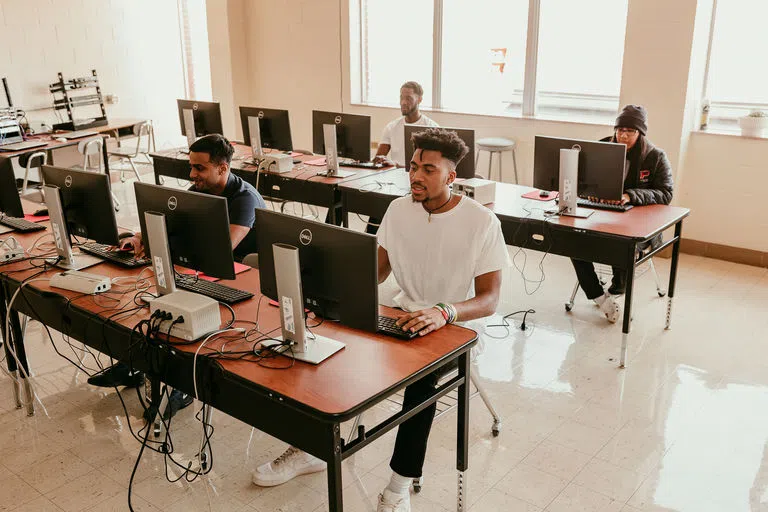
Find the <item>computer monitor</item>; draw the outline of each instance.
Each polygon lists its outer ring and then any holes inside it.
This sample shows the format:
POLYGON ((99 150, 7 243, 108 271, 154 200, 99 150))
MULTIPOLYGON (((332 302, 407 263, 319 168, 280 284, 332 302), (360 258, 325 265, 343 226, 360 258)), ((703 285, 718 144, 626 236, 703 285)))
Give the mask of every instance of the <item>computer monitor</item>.
POLYGON ((344 325, 376 333, 378 325, 378 287, 377 244, 375 236, 264 209, 256 209, 256 224, 258 228, 259 266, 261 289, 262 294, 274 300, 278 300, 273 244, 283 244, 298 248, 299 253, 301 284, 304 306, 323 318, 340 321, 344 325))
POLYGON ((44 183, 45 199, 50 216, 51 224, 59 258, 56 265, 69 270, 80 270, 103 260, 84 254, 74 254, 71 247, 70 236, 89 239, 102 244, 115 245, 119 243, 117 225, 112 197, 109 175, 44 165, 41 169, 41 176, 44 183))
POLYGON ((177 99, 177 104, 182 136, 186 136, 190 146, 197 138, 211 134, 223 134, 222 121, 219 102, 212 102, 177 99), (191 121, 192 126, 189 126, 191 121))
MULTIPOLYGON (((461 178, 470 179, 475 177, 475 135, 474 130, 470 129, 456 128, 440 128, 454 132, 463 140, 469 149, 468 153, 459 163, 456 168, 457 178, 461 178)), ((412 134, 425 130, 429 127, 418 125, 414 125, 406 124, 404 128, 405 154, 405 160, 404 164, 406 169, 410 169, 410 164, 414 151, 413 144, 411 139, 412 134)))
POLYGON ((541 136, 536 136, 534 152, 534 187, 543 190, 558 190, 559 180, 560 150, 580 147, 578 167, 578 197, 593 197, 609 200, 620 200, 623 193, 624 177, 626 158, 626 146, 623 144, 541 136))
POLYGON ((290 127, 289 114, 287 110, 271 109, 256 107, 249 107, 239 106, 244 143, 252 146, 250 128, 251 119, 259 123, 260 133, 260 139, 262 148, 267 148, 285 151, 291 151, 293 148, 290 127))
POLYGON ((0 157, 0 213, 12 217, 23 217, 24 214, 20 197, 16 185, 16 179, 11 159, 0 157))
MULTIPOLYGON (((226 198, 203 193, 168 188, 156 185, 134 182, 136 201, 143 240, 149 241, 144 212, 164 213, 170 252, 173 263, 202 272, 212 277, 224 279, 235 279, 234 262, 229 229, 229 219, 226 198)), ((147 243, 146 248, 147 255, 151 256, 152 247, 147 243)))
POLYGON ((336 125, 337 148, 338 156, 362 162, 366 162, 370 160, 371 131, 370 116, 365 115, 320 111, 312 110, 313 152, 317 154, 325 154, 323 125, 336 125))

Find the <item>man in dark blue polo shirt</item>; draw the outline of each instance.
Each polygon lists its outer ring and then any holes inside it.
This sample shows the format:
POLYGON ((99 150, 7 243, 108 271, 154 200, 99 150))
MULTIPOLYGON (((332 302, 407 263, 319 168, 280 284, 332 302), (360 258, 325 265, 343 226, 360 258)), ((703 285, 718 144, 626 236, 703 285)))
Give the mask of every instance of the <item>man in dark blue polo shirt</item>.
MULTIPOLYGON (((266 208, 264 200, 252 185, 230 172, 230 164, 235 150, 226 138, 217 134, 201 137, 189 147, 190 179, 193 184, 191 191, 206 193, 226 198, 230 223, 230 235, 235 259, 240 261, 248 254, 257 252, 257 237, 254 229, 255 217, 255 208, 266 208)), ((89 384, 104 387, 126 386, 134 387, 143 384, 144 377, 142 372, 135 371, 123 363, 118 363, 87 379, 89 384)), ((172 414, 192 402, 192 398, 175 392, 171 397, 170 404, 172 414)), ((144 251, 140 232, 132 237, 123 240, 121 248, 132 246, 137 256, 142 255, 144 251)))

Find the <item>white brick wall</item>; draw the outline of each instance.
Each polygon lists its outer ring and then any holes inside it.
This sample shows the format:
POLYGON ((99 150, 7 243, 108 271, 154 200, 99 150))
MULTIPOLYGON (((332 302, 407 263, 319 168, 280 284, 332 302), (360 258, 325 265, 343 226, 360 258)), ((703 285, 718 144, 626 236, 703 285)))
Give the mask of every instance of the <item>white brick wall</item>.
POLYGON ((107 105, 108 118, 149 118, 154 121, 158 146, 182 143, 175 100, 185 95, 181 54, 177 1, 171 0, 1 0, 0 5, 0 76, 7 77, 15 106, 28 110, 29 121, 55 122, 55 117, 50 107, 52 99, 47 86, 54 82, 60 70, 66 78, 90 75, 90 69, 97 69, 103 94, 116 94, 119 98, 118 105, 107 105))

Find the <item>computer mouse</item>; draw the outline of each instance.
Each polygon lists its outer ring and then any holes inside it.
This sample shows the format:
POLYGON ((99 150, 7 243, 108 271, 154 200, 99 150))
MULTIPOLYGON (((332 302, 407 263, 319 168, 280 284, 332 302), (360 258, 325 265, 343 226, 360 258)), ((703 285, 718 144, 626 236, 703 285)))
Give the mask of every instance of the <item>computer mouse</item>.
POLYGON ((548 197, 549 197, 550 193, 549 191, 545 190, 541 190, 539 195, 543 198, 548 197))
POLYGON ((133 237, 135 234, 132 232, 121 232, 120 234, 119 232, 118 238, 122 240, 122 239, 127 238, 133 237))
POLYGON ((67 139, 62 137, 58 137, 58 138, 53 139, 58 142, 67 142, 67 139))
POLYGON ((47 208, 37 209, 33 214, 33 216, 44 216, 49 215, 49 212, 47 208))

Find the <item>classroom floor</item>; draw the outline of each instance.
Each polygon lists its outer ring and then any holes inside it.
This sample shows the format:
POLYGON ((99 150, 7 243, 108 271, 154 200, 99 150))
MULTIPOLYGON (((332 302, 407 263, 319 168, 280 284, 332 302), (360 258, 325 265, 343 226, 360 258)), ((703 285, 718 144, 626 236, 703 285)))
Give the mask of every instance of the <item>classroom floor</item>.
MULTIPOLYGON (((536 291, 542 254, 529 251, 525 268, 530 296, 517 269, 506 272, 499 314, 531 308, 526 331, 519 330, 519 314, 510 328, 486 327, 484 352, 478 357, 476 370, 504 420, 500 437, 491 436, 491 417, 478 396, 471 401, 470 466, 467 477, 468 509, 472 512, 650 511, 731 512, 768 510, 768 358, 764 357, 768 322, 768 270, 682 254, 671 331, 663 330, 666 300, 658 298, 651 273, 638 278, 627 369, 617 369, 621 338, 620 325, 609 325, 580 292, 571 314, 563 306, 575 282, 569 261, 548 255, 543 262, 545 277, 536 291)), ((115 392, 86 385, 86 376, 56 354, 40 325, 32 322, 27 333, 27 347, 40 403, 33 418, 13 408, 10 380, 0 380, 0 511, 127 511, 128 483, 139 449, 115 392)), ((145 451, 132 488, 135 511, 326 511, 326 473, 303 476, 277 488, 263 489, 249 483, 252 469, 280 454, 286 445, 218 412, 213 414, 213 470, 206 480, 168 483, 162 456, 145 451)), ((448 511, 456 509, 455 436, 455 411, 437 419, 429 444, 423 491, 411 497, 413 511, 448 511)), ((344 463, 345 511, 375 511, 377 496, 389 480, 388 462, 394 439, 392 432, 344 463)), ((189 460, 200 442, 199 403, 175 416, 172 431, 178 460, 189 460)), ((115 187, 124 205, 120 212, 121 225, 134 227, 130 181, 115 187)), ((134 430, 142 425, 136 392, 123 392, 134 430)), ((371 416, 383 417, 396 409, 393 404, 381 403, 371 416)), ((659 274, 668 276, 669 260, 656 258, 659 274)), ((73 356, 59 334, 53 333, 57 347, 73 356)), ((519 268, 524 264, 523 253, 509 247, 519 268)))

